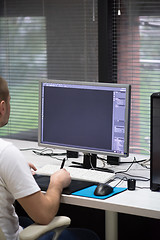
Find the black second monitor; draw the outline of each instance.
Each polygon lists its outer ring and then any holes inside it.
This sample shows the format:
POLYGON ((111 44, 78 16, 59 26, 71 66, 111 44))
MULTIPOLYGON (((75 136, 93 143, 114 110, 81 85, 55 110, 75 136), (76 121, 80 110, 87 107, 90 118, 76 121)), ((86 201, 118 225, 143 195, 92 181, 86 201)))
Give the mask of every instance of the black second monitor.
POLYGON ((124 84, 117 84, 93 82, 70 81, 42 80, 39 86, 39 124, 38 139, 39 145, 43 146, 66 149, 66 150, 97 154, 105 154, 109 156, 116 156, 127 157, 129 153, 129 133, 130 111, 130 85, 124 84))

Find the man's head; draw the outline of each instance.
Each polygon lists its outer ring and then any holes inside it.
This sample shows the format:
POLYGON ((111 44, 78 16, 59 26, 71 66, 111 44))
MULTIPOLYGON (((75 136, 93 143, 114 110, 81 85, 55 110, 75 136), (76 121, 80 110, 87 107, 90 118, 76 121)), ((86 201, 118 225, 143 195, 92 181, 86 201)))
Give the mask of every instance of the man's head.
POLYGON ((1 127, 7 124, 9 119, 10 113, 10 98, 8 86, 7 82, 2 78, 0 76, 0 127, 1 127))

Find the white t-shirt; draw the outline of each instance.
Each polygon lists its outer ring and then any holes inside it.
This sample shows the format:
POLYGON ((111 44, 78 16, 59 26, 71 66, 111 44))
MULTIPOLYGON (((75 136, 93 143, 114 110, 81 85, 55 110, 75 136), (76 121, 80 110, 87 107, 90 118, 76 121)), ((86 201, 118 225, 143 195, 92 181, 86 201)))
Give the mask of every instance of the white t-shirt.
POLYGON ((7 239, 8 240, 17 240, 19 239, 18 235, 20 230, 19 224, 18 217, 15 211, 13 204, 15 200, 32 194, 36 192, 40 191, 40 189, 33 177, 31 171, 27 162, 21 153, 13 144, 3 140, 4 139, 0 139, 0 225, 7 239))

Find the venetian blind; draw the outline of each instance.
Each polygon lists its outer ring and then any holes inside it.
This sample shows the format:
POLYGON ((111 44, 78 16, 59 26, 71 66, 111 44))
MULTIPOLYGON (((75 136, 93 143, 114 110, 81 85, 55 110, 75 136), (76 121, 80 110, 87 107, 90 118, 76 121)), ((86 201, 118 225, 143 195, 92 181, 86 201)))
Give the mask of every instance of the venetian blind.
POLYGON ((120 83, 127 83, 131 84, 132 93, 131 106, 131 115, 130 138, 130 151, 135 148, 149 150, 150 140, 150 97, 152 93, 160 91, 160 40, 160 1, 156 0, 153 1, 149 0, 113 0, 113 26, 114 48, 114 56, 113 60, 114 72, 114 76, 117 76, 117 81, 120 83))
POLYGON ((11 112, 9 124, 0 130, 0 136, 4 137, 24 139, 37 140, 38 116, 38 83, 40 79, 54 79, 65 80, 88 81, 98 81, 98 44, 97 0, 19 0, 0 0, 0 75, 8 81, 11 98, 11 112))

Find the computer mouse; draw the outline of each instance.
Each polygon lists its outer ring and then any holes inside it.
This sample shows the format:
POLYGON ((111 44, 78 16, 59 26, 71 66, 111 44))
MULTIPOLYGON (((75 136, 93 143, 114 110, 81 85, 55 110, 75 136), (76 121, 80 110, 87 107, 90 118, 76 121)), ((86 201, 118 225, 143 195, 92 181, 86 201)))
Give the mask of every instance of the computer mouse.
POLYGON ((113 189, 110 185, 102 183, 99 183, 96 188, 94 192, 94 195, 99 196, 103 196, 108 195, 113 192, 113 189))

